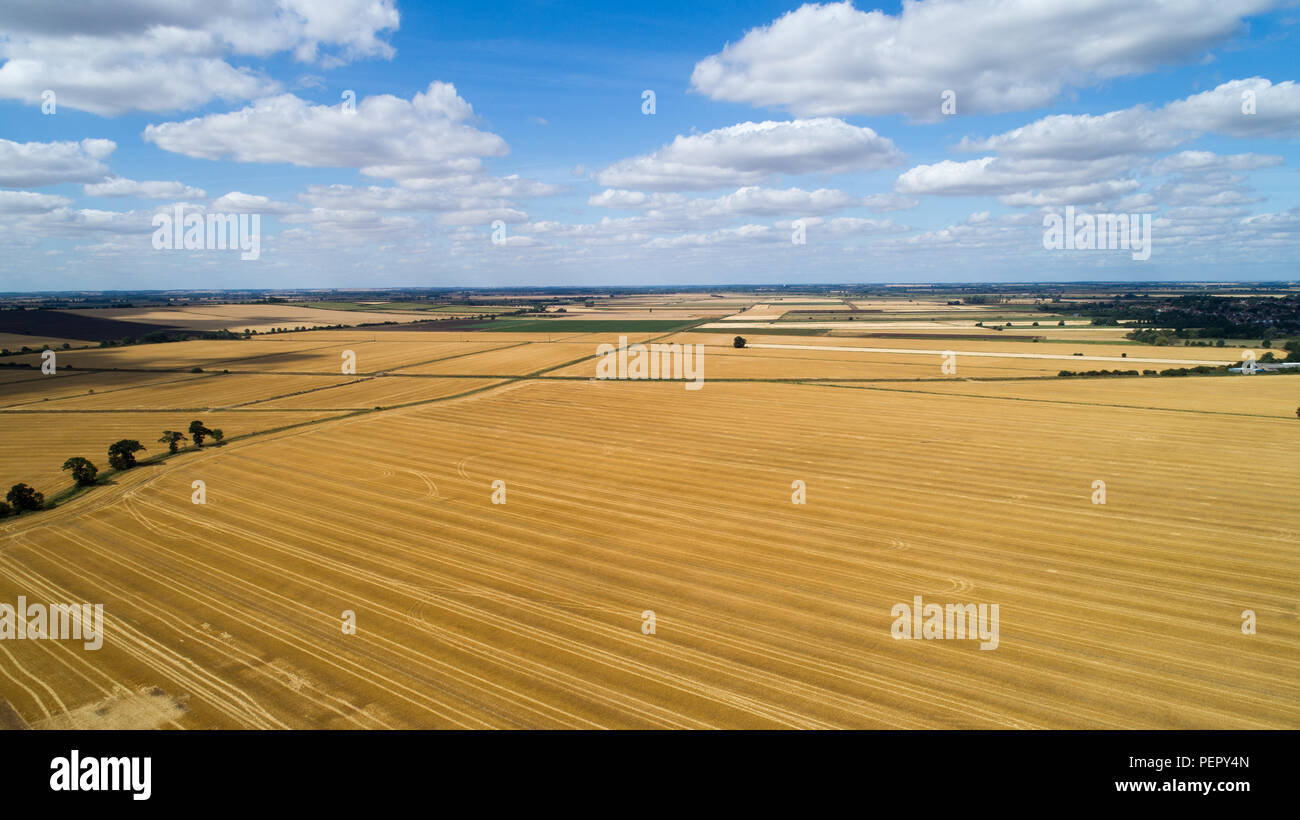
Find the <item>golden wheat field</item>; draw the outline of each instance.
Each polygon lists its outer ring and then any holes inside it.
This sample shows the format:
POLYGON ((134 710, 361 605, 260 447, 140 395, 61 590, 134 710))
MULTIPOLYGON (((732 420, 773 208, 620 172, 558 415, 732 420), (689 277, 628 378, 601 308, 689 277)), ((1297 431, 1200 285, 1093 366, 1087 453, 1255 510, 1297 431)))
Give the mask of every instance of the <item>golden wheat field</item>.
POLYGON ((427 318, 417 311, 340 311, 292 305, 198 305, 181 307, 146 309, 118 308, 96 308, 76 311, 87 316, 199 330, 228 330, 235 332, 247 329, 263 332, 279 327, 309 327, 389 321, 408 322, 427 318))
POLYGON ((103 603, 104 646, 90 651, 74 640, 0 643, 0 699, 30 728, 746 727, 773 728, 1300 728, 1300 433, 1300 377, 1054 378, 1060 369, 1170 368, 1201 360, 1232 361, 1238 351, 1097 344, 1074 346, 1067 344, 754 335, 741 351, 724 331, 624 336, 705 344, 703 389, 686 391, 681 383, 595 379, 595 352, 611 333, 381 332, 353 329, 62 353, 57 375, 0 373, 0 481, 26 481, 50 496, 71 485, 62 459, 83 454, 104 469, 105 447, 119 438, 137 438, 156 457, 163 429, 185 430, 193 418, 225 431, 226 441, 118 472, 53 509, 0 520, 0 599, 103 603), (937 602, 999 606, 997 649, 962 640, 895 640, 893 608, 917 597, 937 602), (941 375, 939 352, 958 352, 957 375, 941 375), (1242 634, 1243 610, 1256 613, 1258 634, 1242 634), (356 353, 356 373, 341 372, 342 351, 356 353), (1098 360, 1127 353, 1134 365, 1098 360))

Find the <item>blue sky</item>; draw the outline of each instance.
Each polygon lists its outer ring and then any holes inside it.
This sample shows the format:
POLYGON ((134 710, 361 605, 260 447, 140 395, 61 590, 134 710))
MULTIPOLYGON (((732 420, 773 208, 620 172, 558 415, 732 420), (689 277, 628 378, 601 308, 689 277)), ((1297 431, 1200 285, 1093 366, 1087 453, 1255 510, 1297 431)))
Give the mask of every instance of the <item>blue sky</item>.
POLYGON ((1300 87, 1295 83, 1297 7, 1265 0, 1185 0, 1143 3, 928 0, 915 4, 643 3, 416 4, 369 0, 261 3, 124 0, 106 12, 96 3, 0 3, 0 291, 169 288, 452 286, 1082 280, 1269 280, 1297 278, 1300 238, 1296 140, 1300 135, 1300 87), (1044 217, 1066 209, 1150 218, 1151 254, 1141 261, 1125 250, 1053 251, 1043 246, 1044 217), (183 213, 258 215, 260 253, 155 248, 156 214, 172 215, 179 203, 183 213), (643 91, 655 92, 654 114, 643 113, 643 91), (347 113, 341 95, 351 90, 358 107, 347 113), (940 109, 949 90, 956 110, 940 109))

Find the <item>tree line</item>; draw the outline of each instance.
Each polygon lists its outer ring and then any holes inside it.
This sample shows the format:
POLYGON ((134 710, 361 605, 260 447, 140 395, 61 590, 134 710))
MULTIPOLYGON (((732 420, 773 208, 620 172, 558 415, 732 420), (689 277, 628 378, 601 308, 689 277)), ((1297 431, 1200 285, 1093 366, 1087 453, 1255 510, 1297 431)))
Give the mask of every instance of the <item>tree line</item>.
MULTIPOLYGON (((40 510, 46 507, 44 495, 25 483, 19 483, 12 486, 0 504, 0 517, 40 510)), ((207 438, 219 444, 225 438, 222 429, 210 429, 199 420, 193 420, 188 427, 188 435, 178 431, 165 430, 158 442, 167 444, 171 455, 179 452, 184 441, 192 440, 195 446, 201 448, 207 438)), ((124 471, 137 465, 136 453, 148 450, 136 439, 121 439, 109 446, 107 452, 108 463, 115 471, 124 471)), ((61 469, 70 473, 77 487, 89 487, 98 483, 99 468, 87 458, 80 456, 67 458, 61 469)))

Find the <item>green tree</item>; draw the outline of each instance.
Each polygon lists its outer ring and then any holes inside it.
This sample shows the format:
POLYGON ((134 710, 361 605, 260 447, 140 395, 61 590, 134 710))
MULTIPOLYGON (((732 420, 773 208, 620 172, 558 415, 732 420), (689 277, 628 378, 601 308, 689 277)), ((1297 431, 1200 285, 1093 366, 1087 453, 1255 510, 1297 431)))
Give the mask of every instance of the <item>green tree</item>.
POLYGON ((743 348, 747 345, 747 340, 741 336, 736 336, 733 341, 733 346, 736 348, 743 348))
POLYGON ((179 450, 180 442, 188 439, 184 433, 173 431, 165 431, 158 441, 168 445, 170 453, 177 453, 179 450))
POLYGON ((71 470, 72 475, 78 486, 89 486, 95 484, 98 469, 92 462, 82 457, 71 457, 64 462, 62 470, 71 470))
POLYGON ((111 445, 108 450, 108 458, 111 467, 118 470, 128 469, 136 465, 135 453, 147 449, 136 440, 123 439, 111 445))
POLYGON ((1057 325, 1062 327, 1066 325, 1064 320, 1059 320, 1057 325))
POLYGON ((0 518, 6 517, 12 513, 12 507, 8 503, 4 501, 0 501, 0 518))
POLYGON ((215 442, 219 443, 224 439, 224 434, 222 430, 218 428, 210 430, 210 434, 215 442))
POLYGON ((6 494, 6 500, 17 511, 30 510, 40 510, 44 505, 44 496, 25 483, 17 483, 6 494))
POLYGON ((188 431, 195 445, 201 448, 204 439, 212 434, 212 431, 208 428, 199 420, 193 420, 189 426, 188 431))

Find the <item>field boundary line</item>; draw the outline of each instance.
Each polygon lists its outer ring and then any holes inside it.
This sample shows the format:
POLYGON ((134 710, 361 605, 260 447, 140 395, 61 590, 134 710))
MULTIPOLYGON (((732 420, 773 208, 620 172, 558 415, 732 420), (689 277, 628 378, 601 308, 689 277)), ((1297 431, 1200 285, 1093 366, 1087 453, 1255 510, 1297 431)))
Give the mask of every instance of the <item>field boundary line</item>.
MULTIPOLYGON (((1236 360, 1225 360, 1163 359, 1151 358, 1015 353, 1002 353, 978 351, 951 351, 958 356, 990 358, 1016 358, 1073 361, 1104 361, 1126 363, 1132 362, 1181 365, 1218 366, 1233 364, 1236 360)), ((748 347, 765 349, 834 351, 848 352, 887 353, 892 354, 942 356, 947 351, 939 350, 904 348, 882 348, 839 346, 805 345, 788 345, 755 343, 745 345, 748 347)))
POLYGON ((1251 413, 1148 406, 1114 404, 1099 402, 1091 402, 1006 396, 993 396, 978 394, 952 393, 915 389, 861 386, 810 382, 799 382, 811 386, 891 392, 914 393, 934 396, 951 397, 956 396, 970 398, 1070 405, 1070 406, 1099 407, 1184 413, 1200 415, 1216 415, 1276 420, 1284 417, 1251 413))

